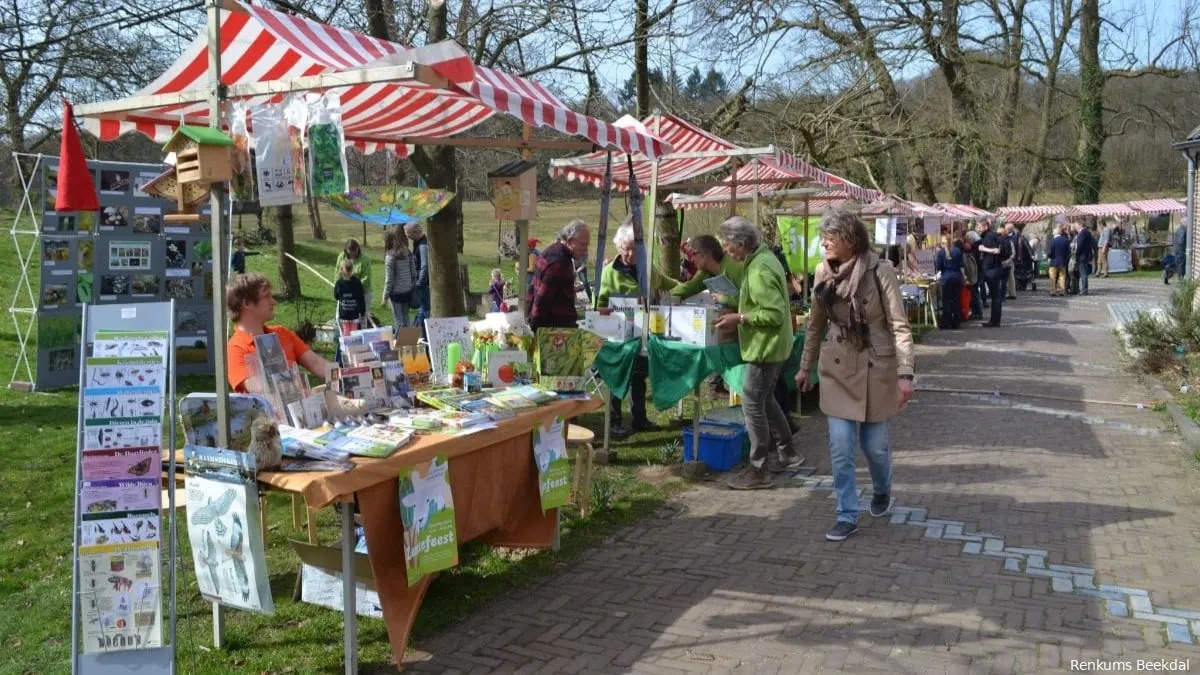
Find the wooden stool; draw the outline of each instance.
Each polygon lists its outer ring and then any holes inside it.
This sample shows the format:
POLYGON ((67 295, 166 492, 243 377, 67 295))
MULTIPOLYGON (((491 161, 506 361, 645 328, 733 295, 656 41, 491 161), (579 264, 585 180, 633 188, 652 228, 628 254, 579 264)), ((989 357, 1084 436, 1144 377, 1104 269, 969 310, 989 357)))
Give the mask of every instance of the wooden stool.
POLYGON ((585 427, 569 424, 567 430, 567 445, 576 447, 576 464, 573 485, 575 496, 575 502, 579 509, 581 517, 587 517, 589 512, 592 489, 593 449, 592 442, 595 438, 595 433, 585 427))

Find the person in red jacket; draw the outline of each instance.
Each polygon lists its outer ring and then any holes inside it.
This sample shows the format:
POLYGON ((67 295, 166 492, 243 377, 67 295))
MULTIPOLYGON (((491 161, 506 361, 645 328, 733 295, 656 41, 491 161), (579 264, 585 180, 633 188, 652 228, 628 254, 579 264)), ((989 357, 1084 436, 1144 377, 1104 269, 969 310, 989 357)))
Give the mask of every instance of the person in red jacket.
POLYGON ((590 233, 588 225, 582 220, 575 219, 562 229, 556 242, 547 248, 537 260, 527 298, 529 310, 529 325, 534 330, 545 327, 566 328, 577 327, 578 316, 575 301, 575 261, 586 257, 590 243, 590 233))

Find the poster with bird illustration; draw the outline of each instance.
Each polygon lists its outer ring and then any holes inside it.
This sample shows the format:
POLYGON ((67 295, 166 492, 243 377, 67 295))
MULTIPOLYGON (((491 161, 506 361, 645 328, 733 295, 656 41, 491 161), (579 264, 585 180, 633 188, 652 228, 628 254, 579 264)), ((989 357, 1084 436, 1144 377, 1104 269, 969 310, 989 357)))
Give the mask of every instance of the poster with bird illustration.
POLYGON ((456 566, 458 562, 458 547, 453 497, 451 492, 448 459, 442 454, 427 462, 403 469, 400 475, 399 488, 407 578, 410 587, 417 583, 423 576, 456 566))
POLYGON ((253 477, 254 459, 246 453, 199 446, 189 446, 184 450, 187 467, 187 524, 199 590, 205 599, 238 609, 269 614, 274 611, 265 558, 265 547, 259 522, 258 491, 253 477))

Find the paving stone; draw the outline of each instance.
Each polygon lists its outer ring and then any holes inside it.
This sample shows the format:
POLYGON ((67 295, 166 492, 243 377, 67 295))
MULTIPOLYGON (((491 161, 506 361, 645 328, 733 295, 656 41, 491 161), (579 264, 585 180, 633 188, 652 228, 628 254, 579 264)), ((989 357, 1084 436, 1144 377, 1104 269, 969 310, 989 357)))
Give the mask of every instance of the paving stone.
POLYGON ((990 552, 995 552, 1004 550, 1004 544, 1003 539, 989 538, 984 541, 984 549, 990 552))
POLYGON ((1180 617, 1181 618, 1193 620, 1200 620, 1200 612, 1191 610, 1186 610, 1170 608, 1157 608, 1157 613, 1168 616, 1180 617))
POLYGON ((1021 567, 1020 560, 1016 558, 1007 558, 1004 563, 1004 567, 1005 571, 1020 573, 1021 571, 1021 567))
POLYGON ((1051 564, 1047 567, 1052 570, 1068 572, 1074 574, 1082 574, 1090 576, 1094 576, 1095 572, 1092 568, 1088 568, 1068 565, 1051 564))
POLYGON ((961 536, 963 533, 963 524, 959 523, 959 524, 946 525, 943 536, 961 536))
POLYGON ((1149 594, 1146 590, 1128 587, 1108 585, 1098 585, 1099 590, 1121 593, 1128 595, 1133 595, 1148 596, 1149 594))
POLYGON ((932 526, 927 526, 925 530, 925 537, 930 538, 939 539, 942 535, 944 526, 938 525, 932 526))
POLYGON ((900 524, 904 524, 907 519, 909 515, 907 511, 903 512, 895 512, 890 516, 889 524, 895 525, 900 524))
POLYGON ((1044 569, 1046 568, 1045 559, 1043 556, 1029 555, 1027 561, 1027 567, 1031 568, 1044 569))
POLYGON ((978 536, 966 534, 956 535, 946 534, 944 533, 942 538, 951 540, 960 541, 976 542, 981 544, 981 552, 982 548, 983 538, 978 536))
POLYGON ((1134 611, 1132 616, 1136 619, 1172 624, 1186 627, 1188 623, 1186 619, 1162 615, 1161 614, 1144 612, 1134 611))
POLYGON ((1069 573, 1056 571, 1047 569, 1036 568, 1026 565, 1025 574, 1030 576, 1045 577, 1055 579, 1059 579, 1070 580, 1071 576, 1069 573))
POLYGON ((1190 631, 1186 625, 1172 623, 1167 626, 1168 639, 1172 642, 1193 644, 1193 637, 1190 631))
POLYGON ((963 545, 962 552, 968 554, 978 554, 982 552, 982 547, 980 543, 976 542, 968 542, 963 545))
POLYGON ((1129 597, 1130 606, 1135 612, 1150 613, 1154 611, 1152 604, 1149 598, 1145 596, 1133 595, 1129 597))
POLYGON ((1091 597, 1100 598, 1125 602, 1129 596, 1119 593, 1108 591, 1095 590, 1076 587, 1075 594, 1091 597))
POLYGON ((1072 576, 1074 585, 1078 588, 1095 589, 1094 580, 1094 576, 1087 574, 1074 574, 1072 576))
POLYGON ((1014 547, 1006 547, 1006 550, 1028 556, 1039 556, 1044 558, 1049 554, 1045 549, 1037 549, 1014 547))
POLYGON ((1055 592, 1064 593, 1069 593, 1073 592, 1074 588, 1073 584, 1069 576, 1065 577, 1054 577, 1052 580, 1052 588, 1055 592))
POLYGON ((1129 610, 1127 604, 1123 601, 1111 599, 1107 601, 1107 610, 1111 615, 1124 618, 1129 616, 1129 610))

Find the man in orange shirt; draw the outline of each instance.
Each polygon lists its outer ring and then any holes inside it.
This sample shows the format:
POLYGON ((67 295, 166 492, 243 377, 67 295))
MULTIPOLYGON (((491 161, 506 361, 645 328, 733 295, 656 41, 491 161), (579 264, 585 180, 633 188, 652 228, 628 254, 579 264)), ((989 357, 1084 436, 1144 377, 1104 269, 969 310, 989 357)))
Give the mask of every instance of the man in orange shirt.
POLYGON ((226 303, 231 319, 235 325, 227 346, 227 367, 229 384, 235 392, 246 392, 245 385, 248 375, 245 357, 256 352, 254 341, 256 336, 268 333, 277 335, 283 352, 289 364, 298 364, 323 380, 328 380, 331 364, 311 349, 293 332, 283 326, 267 326, 266 322, 273 320, 276 302, 273 297, 270 282, 259 273, 235 275, 226 288, 226 303))

